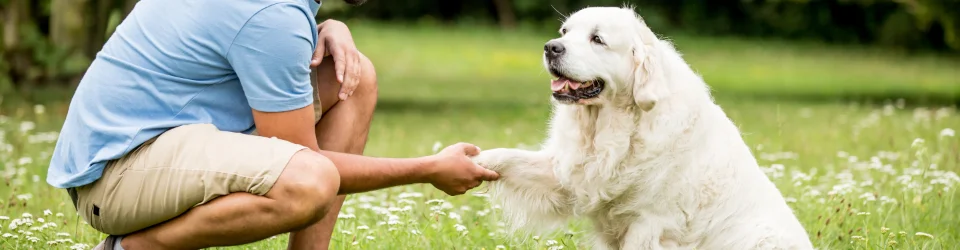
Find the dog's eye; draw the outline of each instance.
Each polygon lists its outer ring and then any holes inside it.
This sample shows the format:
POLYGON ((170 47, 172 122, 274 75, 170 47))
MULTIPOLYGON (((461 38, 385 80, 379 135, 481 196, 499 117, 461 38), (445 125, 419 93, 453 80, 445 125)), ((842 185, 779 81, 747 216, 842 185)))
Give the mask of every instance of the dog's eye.
POLYGON ((563 35, 568 31, 566 30, 568 29, 564 28, 562 30, 561 28, 560 34, 563 35))
POLYGON ((591 40, 592 42, 603 45, 604 43, 601 37, 597 35, 594 35, 591 40))

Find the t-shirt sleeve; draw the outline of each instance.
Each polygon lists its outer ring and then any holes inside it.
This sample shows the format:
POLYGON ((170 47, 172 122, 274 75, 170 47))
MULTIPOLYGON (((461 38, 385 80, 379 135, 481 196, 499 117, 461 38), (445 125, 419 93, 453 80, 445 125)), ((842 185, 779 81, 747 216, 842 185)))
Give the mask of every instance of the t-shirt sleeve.
POLYGON ((226 56, 237 75, 248 102, 252 109, 264 112, 281 112, 303 108, 313 102, 313 88, 310 81, 310 69, 309 65, 315 46, 313 41, 315 29, 309 23, 309 17, 299 8, 291 4, 275 4, 262 10, 250 18, 238 33, 226 56))

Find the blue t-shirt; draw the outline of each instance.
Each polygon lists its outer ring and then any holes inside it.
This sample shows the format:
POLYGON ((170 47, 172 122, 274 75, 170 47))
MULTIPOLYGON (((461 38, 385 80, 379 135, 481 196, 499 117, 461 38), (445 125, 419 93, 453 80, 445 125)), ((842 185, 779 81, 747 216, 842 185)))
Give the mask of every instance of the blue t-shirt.
POLYGON ((117 28, 90 66, 74 95, 48 170, 47 183, 59 188, 76 187, 91 183, 100 178, 107 161, 119 158, 146 141, 174 127, 188 124, 209 123, 224 131, 251 133, 254 127, 251 109, 267 112, 280 112, 302 108, 314 102, 309 63, 317 45, 316 17, 320 4, 313 0, 141 0, 117 28))

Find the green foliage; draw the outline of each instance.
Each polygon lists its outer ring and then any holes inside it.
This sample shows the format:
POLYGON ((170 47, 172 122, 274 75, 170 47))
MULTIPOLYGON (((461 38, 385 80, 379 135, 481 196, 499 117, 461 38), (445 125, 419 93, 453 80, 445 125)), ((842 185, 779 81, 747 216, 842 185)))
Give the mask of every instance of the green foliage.
MULTIPOLYGON (((564 15, 588 6, 634 6, 658 30, 681 30, 699 34, 753 36, 808 40, 855 44, 875 44, 907 50, 933 50, 960 51, 960 0, 914 0, 892 1, 868 0, 833 0, 825 1, 791 0, 768 1, 754 0, 694 0, 682 1, 546 0, 512 0, 512 6, 518 20, 525 23, 540 24, 547 22, 553 24, 564 15)), ((500 15, 489 1, 455 1, 427 0, 407 1, 402 6, 393 2, 372 0, 360 7, 340 8, 326 12, 335 17, 357 17, 384 20, 418 20, 425 17, 434 18, 450 22, 464 18, 489 20, 494 23, 500 15)))
MULTIPOLYGON (((714 89, 717 101, 737 125, 766 173, 788 199, 818 249, 953 249, 960 241, 960 201, 960 178, 960 143, 955 134, 960 128, 960 114, 954 105, 960 97, 956 82, 960 61, 934 56, 902 56, 864 48, 838 48, 814 44, 689 36, 671 36, 688 61, 714 89), (950 102, 945 105, 915 106, 921 99, 886 100, 889 93, 910 97, 938 97, 950 102), (837 100, 853 96, 867 97, 869 102, 817 102, 823 99, 837 100), (751 96, 773 96, 777 98, 755 99, 751 96)), ((545 40, 555 34, 540 34, 523 30, 505 32, 489 27, 452 28, 421 25, 411 27, 361 21, 349 22, 359 48, 376 64, 380 94, 365 154, 380 157, 413 157, 431 154, 437 148, 464 140, 484 148, 537 146, 544 138, 549 109, 549 74, 543 71, 539 50, 545 40)), ((579 219, 568 227, 536 238, 503 231, 499 208, 482 194, 483 185, 462 196, 450 197, 427 184, 398 187, 348 196, 335 230, 331 249, 491 249, 587 249, 589 224, 579 219)), ((65 192, 45 184, 47 166, 69 99, 65 99, 42 106, 4 101, 8 108, 0 108, 0 249, 88 249, 105 237, 80 220, 65 192)), ((263 241, 236 247, 214 249, 285 249, 286 234, 263 241)))

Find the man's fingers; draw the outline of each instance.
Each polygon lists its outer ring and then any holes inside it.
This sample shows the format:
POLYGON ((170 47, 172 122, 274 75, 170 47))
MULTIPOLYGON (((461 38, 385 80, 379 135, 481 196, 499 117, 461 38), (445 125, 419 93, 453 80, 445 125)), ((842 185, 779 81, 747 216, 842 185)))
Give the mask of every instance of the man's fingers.
POLYGON ((318 67, 321 63, 324 56, 326 52, 326 49, 325 44, 323 39, 319 39, 321 40, 318 40, 318 45, 313 55, 310 63, 311 67, 318 67))
POLYGON ((355 52, 354 55, 354 61, 353 74, 354 74, 352 87, 347 94, 351 96, 358 87, 360 83, 361 77, 362 67, 359 52, 355 52))
POLYGON ((344 76, 344 72, 346 68, 346 66, 345 61, 346 63, 345 57, 344 59, 345 54, 342 49, 337 49, 333 51, 333 56, 335 63, 335 71, 337 79, 339 83, 343 84, 344 76))
POLYGON ((475 156, 479 154, 480 152, 480 148, 474 145, 466 143, 461 143, 460 145, 465 153, 469 156, 475 156))
POLYGON ((348 63, 344 73, 344 82, 341 89, 341 95, 351 96, 355 89, 356 89, 359 82, 359 75, 356 73, 360 67, 357 60, 358 54, 356 51, 346 53, 348 54, 346 61, 350 63, 348 63))
POLYGON ((484 181, 495 181, 499 179, 500 177, 499 173, 496 172, 491 170, 485 169, 481 169, 481 179, 484 181))
POLYGON ((338 96, 340 100, 346 100, 346 95, 343 91, 344 87, 345 89, 344 82, 344 73, 347 67, 345 58, 345 54, 343 50, 338 48, 337 50, 333 52, 333 56, 335 61, 335 72, 337 80, 340 84, 340 92, 338 96))

